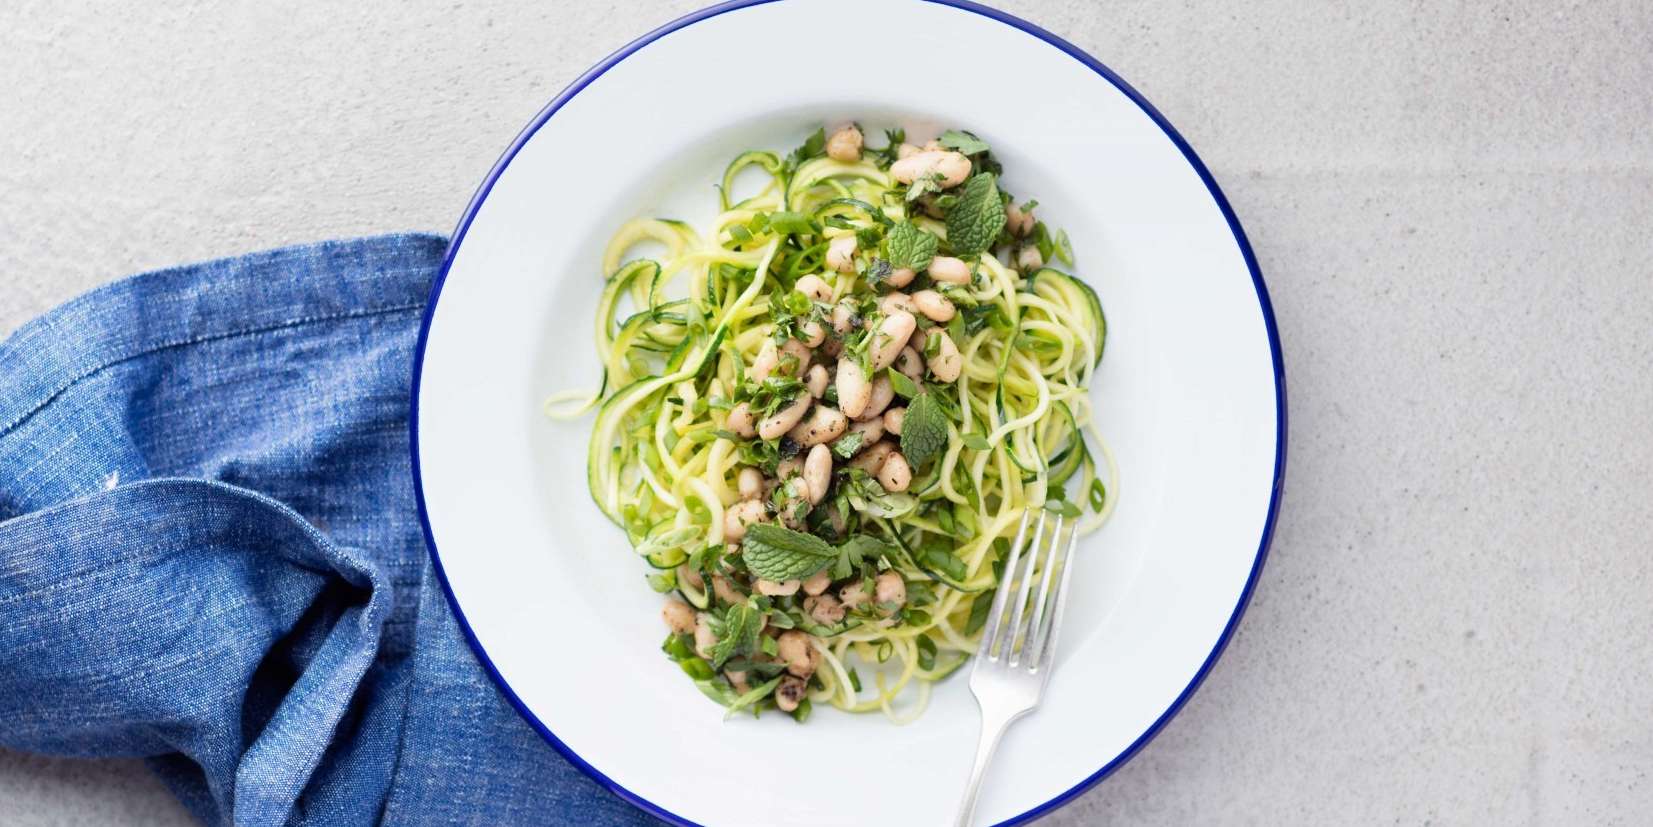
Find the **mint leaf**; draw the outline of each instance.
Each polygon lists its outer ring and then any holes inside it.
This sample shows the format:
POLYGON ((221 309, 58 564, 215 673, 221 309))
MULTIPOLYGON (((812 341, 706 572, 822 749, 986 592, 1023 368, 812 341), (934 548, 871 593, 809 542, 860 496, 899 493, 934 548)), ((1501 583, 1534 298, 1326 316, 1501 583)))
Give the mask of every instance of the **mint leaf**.
POLYGON ((860 449, 865 440, 866 431, 857 431, 845 435, 834 441, 831 445, 831 450, 842 459, 848 459, 854 456, 860 449))
POLYGON ((918 227, 908 220, 891 227, 886 239, 888 260, 894 268, 924 269, 934 257, 939 241, 936 236, 918 227))
POLYGON ((713 669, 720 668, 732 657, 738 653, 752 652, 758 644, 758 637, 764 621, 763 613, 745 602, 728 607, 722 619, 722 627, 717 642, 711 650, 713 669))
POLYGON ((966 155, 974 154, 988 151, 989 145, 972 134, 967 132, 956 130, 947 130, 938 138, 938 142, 944 147, 956 150, 966 155))
POLYGON ((947 238, 953 252, 959 257, 974 256, 988 250, 1006 223, 1005 211, 993 175, 989 173, 978 173, 965 182, 959 194, 958 201, 946 215, 947 238))
POLYGON ((817 537, 768 523, 761 523, 750 527, 744 540, 742 557, 748 569, 757 577, 773 581, 782 581, 809 576, 831 564, 838 553, 828 543, 817 537))
POLYGON ((948 428, 946 415, 932 392, 927 389, 920 392, 910 403, 902 425, 901 452, 914 469, 919 469, 946 447, 948 435, 948 428))

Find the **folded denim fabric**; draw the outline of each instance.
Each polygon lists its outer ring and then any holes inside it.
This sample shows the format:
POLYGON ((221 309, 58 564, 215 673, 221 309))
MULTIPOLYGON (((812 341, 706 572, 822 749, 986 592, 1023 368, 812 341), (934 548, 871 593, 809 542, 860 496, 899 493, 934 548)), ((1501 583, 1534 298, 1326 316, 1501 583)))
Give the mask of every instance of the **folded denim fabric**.
POLYGON ((411 488, 407 422, 412 353, 427 293, 440 264, 445 239, 423 235, 395 235, 285 249, 140 275, 91 292, 26 325, 0 344, 0 746, 62 756, 143 756, 192 812, 205 822, 245 824, 653 824, 564 761, 515 714, 480 668, 454 622, 423 545, 411 488))

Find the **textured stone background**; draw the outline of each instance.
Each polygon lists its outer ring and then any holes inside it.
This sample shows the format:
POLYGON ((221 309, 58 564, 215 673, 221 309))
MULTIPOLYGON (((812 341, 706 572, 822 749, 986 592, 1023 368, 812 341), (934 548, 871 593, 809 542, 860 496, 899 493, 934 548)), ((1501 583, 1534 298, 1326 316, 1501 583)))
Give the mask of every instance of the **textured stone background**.
MULTIPOLYGON (((1643 0, 1554 4, 1398 2, 1110 2, 1004 0, 1001 5, 1068 37, 1121 72, 1165 112, 1209 163, 1248 229, 1275 301, 1291 382, 1289 489, 1270 563, 1231 649, 1183 713, 1133 762, 1047 824, 1642 824, 1653 810, 1653 85, 1653 8, 1643 0)), ((326 237, 411 229, 447 232, 497 154, 547 98, 597 58, 700 1, 571 3, 109 4, 15 0, 0 6, 0 333, 92 286, 132 271, 326 237)), ((0 824, 184 824, 184 813, 135 762, 59 760, 0 753, 0 824)))

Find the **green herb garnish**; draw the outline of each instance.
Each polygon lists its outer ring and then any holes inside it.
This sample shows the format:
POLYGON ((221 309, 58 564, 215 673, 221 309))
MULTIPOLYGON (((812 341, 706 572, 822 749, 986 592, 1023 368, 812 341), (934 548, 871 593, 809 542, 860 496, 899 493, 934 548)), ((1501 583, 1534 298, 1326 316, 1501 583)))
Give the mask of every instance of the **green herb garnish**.
POLYGON ((867 560, 874 560, 891 549, 890 544, 878 538, 868 535, 856 535, 838 546, 838 558, 835 562, 832 572, 833 580, 841 580, 847 578, 867 560))
POLYGON ((866 431, 855 431, 838 438, 831 445, 832 452, 842 459, 848 459, 854 456, 861 448, 865 440, 866 431))
POLYGON ((925 389, 917 394, 909 405, 902 425, 901 444, 902 454, 914 469, 922 468, 934 456, 943 450, 947 444, 948 430, 947 416, 931 390, 925 389))
POLYGON ((731 658, 737 654, 747 654, 755 652, 760 644, 758 639, 765 620, 764 613, 749 602, 732 605, 725 610, 719 622, 713 624, 719 638, 711 651, 713 669, 720 668, 731 658))
POLYGON ((911 399, 917 395, 917 387, 913 380, 909 377, 892 367, 887 369, 887 376, 895 393, 904 398, 911 399))
POLYGON ((789 154, 785 161, 784 168, 787 173, 793 172, 804 162, 825 153, 826 136, 824 128, 819 128, 806 139, 804 143, 789 154))
POLYGON ((750 571, 758 577, 773 581, 785 581, 809 576, 831 564, 839 554, 832 546, 818 537, 771 524, 763 523, 750 526, 743 542, 742 558, 750 571))
POLYGON ((921 270, 928 266, 935 254, 939 241, 936 236, 918 227, 910 221, 904 221, 891 228, 886 238, 886 254, 893 267, 921 270))
POLYGON ((978 173, 965 182, 959 195, 959 200, 946 215, 947 239, 954 254, 960 256, 975 256, 989 249, 1005 225, 1006 214, 992 173, 978 173))
POLYGON ((956 150, 965 155, 970 155, 989 151, 989 145, 969 132, 957 130, 947 130, 938 138, 938 142, 944 147, 956 150))

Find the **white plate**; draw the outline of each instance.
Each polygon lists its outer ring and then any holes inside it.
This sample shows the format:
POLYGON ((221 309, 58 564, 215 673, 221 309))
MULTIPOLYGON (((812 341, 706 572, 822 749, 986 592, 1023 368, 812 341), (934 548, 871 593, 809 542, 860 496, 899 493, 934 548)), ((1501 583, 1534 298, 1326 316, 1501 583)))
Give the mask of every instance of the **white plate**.
POLYGON ((414 386, 413 461, 427 538, 457 614, 481 660, 525 717, 572 761, 639 806, 677 823, 776 825, 843 823, 909 825, 949 823, 972 757, 978 719, 962 675, 939 685, 927 714, 910 726, 820 708, 804 728, 781 716, 727 721, 660 652, 659 602, 625 540, 588 499, 583 470, 589 420, 568 425, 541 417, 541 400, 550 392, 596 381, 590 329, 603 243, 620 222, 641 214, 708 219, 723 164, 742 148, 790 149, 818 124, 849 118, 921 131, 952 124, 979 132, 1004 162, 1009 190, 1041 201, 1040 214, 1073 237, 1080 274, 1097 287, 1110 319, 1106 358, 1093 383, 1101 428, 1115 449, 1124 480, 1115 518, 1082 546, 1059 661, 1042 708, 1012 728, 986 781, 981 823, 1024 821, 1056 806, 1115 768, 1151 737, 1190 694, 1228 639, 1263 562, 1283 468, 1284 390, 1279 351, 1265 289, 1237 221, 1201 163, 1162 117, 1100 63, 1043 30, 984 7, 900 0, 791 0, 712 7, 640 38, 584 75, 535 118, 489 175, 459 226, 427 314, 414 386))

